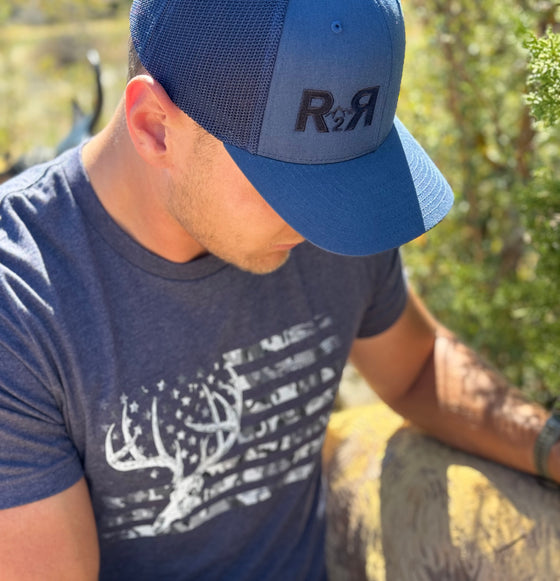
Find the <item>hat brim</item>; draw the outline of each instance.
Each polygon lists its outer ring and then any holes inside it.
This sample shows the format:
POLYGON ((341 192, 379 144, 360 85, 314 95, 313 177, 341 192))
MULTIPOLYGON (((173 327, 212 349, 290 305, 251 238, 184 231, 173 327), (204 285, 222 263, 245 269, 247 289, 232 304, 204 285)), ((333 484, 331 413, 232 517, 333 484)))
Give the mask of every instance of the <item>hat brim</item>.
POLYGON ((231 145, 225 145, 229 154, 247 178, 272 208, 294 229, 313 244, 332 252, 354 256, 374 254, 403 245, 429 230, 443 219, 453 204, 453 194, 449 184, 423 149, 396 117, 392 130, 379 148, 371 153, 343 162, 311 165, 283 162, 252 154, 231 145))

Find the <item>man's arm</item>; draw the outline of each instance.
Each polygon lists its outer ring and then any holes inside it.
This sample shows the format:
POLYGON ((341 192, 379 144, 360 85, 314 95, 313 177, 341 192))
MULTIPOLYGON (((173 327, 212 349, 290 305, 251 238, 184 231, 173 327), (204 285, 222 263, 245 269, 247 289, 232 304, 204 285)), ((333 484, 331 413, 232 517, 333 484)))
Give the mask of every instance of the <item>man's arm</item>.
POLYGON ((76 581, 97 580, 99 570, 99 553, 95 523, 88 489, 84 478, 69 489, 52 497, 29 504, 0 511, 0 578, 4 581, 76 581))
MULTIPOLYGON (((501 375, 487 365, 473 352, 434 319, 415 295, 411 292, 405 311, 392 327, 378 336, 356 340, 351 353, 352 362, 382 399, 397 412, 432 435, 453 446, 527 472, 534 473, 534 447, 536 439, 549 415, 544 409, 531 403, 517 390, 511 387, 501 375)), ((560 483, 560 442, 552 447, 548 465, 550 476, 560 483)))

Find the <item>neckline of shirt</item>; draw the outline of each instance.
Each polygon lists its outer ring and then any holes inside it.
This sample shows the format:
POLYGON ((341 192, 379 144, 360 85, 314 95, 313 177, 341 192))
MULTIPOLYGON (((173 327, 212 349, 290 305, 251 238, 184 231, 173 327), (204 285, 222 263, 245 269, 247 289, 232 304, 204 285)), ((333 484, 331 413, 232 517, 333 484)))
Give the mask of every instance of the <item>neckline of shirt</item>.
POLYGON ((157 276, 169 279, 187 280, 198 279, 210 276, 229 266, 226 262, 211 254, 206 255, 185 263, 178 263, 170 261, 152 252, 140 244, 120 227, 102 205, 93 188, 83 164, 81 153, 82 148, 78 147, 69 154, 76 157, 68 164, 64 164, 64 172, 71 192, 87 221, 111 248, 126 260, 137 267, 157 276))

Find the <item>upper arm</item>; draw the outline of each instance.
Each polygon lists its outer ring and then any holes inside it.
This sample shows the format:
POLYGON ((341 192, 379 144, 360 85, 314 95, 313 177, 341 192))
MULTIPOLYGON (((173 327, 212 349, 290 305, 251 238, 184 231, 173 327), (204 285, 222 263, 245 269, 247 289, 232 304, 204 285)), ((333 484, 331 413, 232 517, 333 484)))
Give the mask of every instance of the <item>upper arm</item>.
POLYGON ((432 354, 438 324, 415 294, 410 290, 404 311, 394 324, 387 330, 375 336, 355 340, 350 355, 352 363, 381 398, 388 404, 402 397, 413 384, 432 354))
POLYGON ((99 553, 95 523, 87 484, 83 478, 74 485, 65 491, 51 497, 32 503, 8 509, 0 510, 0 557, 2 581, 81 581, 97 579, 99 567, 99 553))

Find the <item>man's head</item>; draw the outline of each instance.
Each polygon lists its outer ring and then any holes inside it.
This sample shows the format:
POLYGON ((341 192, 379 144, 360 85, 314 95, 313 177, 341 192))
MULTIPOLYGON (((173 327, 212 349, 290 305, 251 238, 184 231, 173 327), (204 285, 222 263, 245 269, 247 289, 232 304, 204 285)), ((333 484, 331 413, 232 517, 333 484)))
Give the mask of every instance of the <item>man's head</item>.
POLYGON ((124 229, 150 250, 173 261, 189 261, 208 252, 244 270, 257 274, 267 274, 281 267, 289 257, 291 249, 305 240, 276 213, 246 178, 226 150, 223 143, 205 130, 173 103, 162 86, 147 73, 131 45, 129 49, 129 81, 126 89, 124 107, 128 135, 136 153, 145 163, 140 166, 122 162, 122 147, 118 151, 118 167, 127 169, 127 186, 133 185, 133 205, 112 207, 112 214, 124 229))
POLYGON ((173 103, 220 142, 254 188, 293 229, 317 245, 344 254, 370 254, 403 244, 435 225, 444 217, 453 202, 449 186, 425 153, 395 117, 404 57, 404 28, 399 0, 335 0, 326 4, 320 0, 134 0, 131 12, 131 36, 143 67, 163 87, 173 103))

